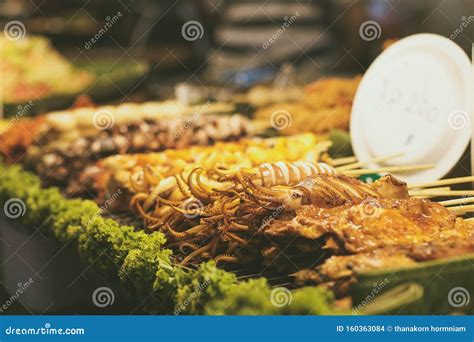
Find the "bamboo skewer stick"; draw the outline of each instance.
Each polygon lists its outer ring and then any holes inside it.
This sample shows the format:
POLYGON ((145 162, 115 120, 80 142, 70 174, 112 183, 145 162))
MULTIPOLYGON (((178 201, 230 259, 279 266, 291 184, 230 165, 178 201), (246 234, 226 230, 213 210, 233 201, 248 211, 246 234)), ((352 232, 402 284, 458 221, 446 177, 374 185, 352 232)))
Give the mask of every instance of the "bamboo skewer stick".
POLYGON ((412 193, 417 194, 425 192, 442 191, 449 191, 452 189, 448 186, 444 186, 446 187, 440 187, 427 189, 413 190, 409 190, 409 193, 412 194, 412 193))
POLYGON ((447 200, 438 202, 438 203, 443 205, 444 206, 448 206, 462 204, 470 203, 474 203, 474 197, 467 197, 469 198, 464 198, 451 200, 447 200))
POLYGON ((448 191, 442 190, 436 190, 430 191, 428 188, 427 190, 423 190, 410 192, 410 195, 415 196, 428 196, 437 197, 448 196, 446 197, 453 196, 474 196, 474 191, 472 190, 452 190, 448 191))
POLYGON ((357 162, 357 158, 354 156, 350 156, 352 157, 346 157, 334 159, 330 159, 329 162, 330 165, 335 167, 343 165, 352 163, 357 162))
POLYGON ((454 212, 461 213, 473 212, 474 210, 474 205, 459 205, 461 206, 449 207, 447 209, 454 212))
POLYGON ((348 170, 358 169, 359 168, 373 163, 377 163, 385 161, 399 157, 403 155, 403 153, 399 153, 391 155, 382 157, 374 158, 370 160, 365 162, 361 162, 361 161, 346 165, 341 166, 335 169, 338 171, 341 172, 348 170))
POLYGON ((395 166, 385 167, 370 169, 363 169, 351 170, 343 171, 342 173, 348 176, 357 176, 365 174, 377 173, 396 172, 407 172, 427 169, 435 167, 433 164, 428 164, 424 165, 415 165, 395 166))
POLYGON ((451 191, 451 188, 448 186, 444 187, 440 187, 422 190, 413 190, 409 191, 410 198, 411 197, 413 197, 421 199, 426 199, 434 197, 438 197, 435 195, 421 195, 419 194, 424 192, 423 191, 431 190, 444 191, 451 191))
POLYGON ((464 183, 470 182, 474 182, 474 176, 469 176, 465 177, 461 177, 449 179, 440 180, 431 182, 427 182, 415 184, 412 184, 408 185, 409 190, 410 189, 417 188, 425 188, 442 185, 448 185, 464 183))

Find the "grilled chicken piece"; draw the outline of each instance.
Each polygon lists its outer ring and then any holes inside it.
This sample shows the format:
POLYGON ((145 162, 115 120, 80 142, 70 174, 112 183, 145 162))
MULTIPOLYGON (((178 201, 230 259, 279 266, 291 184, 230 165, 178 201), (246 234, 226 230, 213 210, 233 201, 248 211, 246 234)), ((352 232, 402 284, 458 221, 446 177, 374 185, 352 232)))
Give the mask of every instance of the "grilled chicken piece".
POLYGON ((393 246, 414 243, 424 243, 451 236, 457 236, 463 238, 468 236, 467 232, 455 228, 454 224, 456 216, 441 205, 428 200, 418 199, 400 200, 380 199, 366 201, 340 214, 338 222, 333 223, 329 229, 336 234, 339 239, 343 241, 345 250, 350 253, 360 253, 387 246, 393 246))
MULTIPOLYGON (((297 211, 295 218, 288 220, 276 220, 262 231, 274 242, 279 241, 278 249, 273 247, 273 254, 264 249, 267 258, 282 250, 290 255, 295 255, 297 251, 286 247, 283 242, 293 239, 303 239, 325 245, 322 249, 327 254, 330 250, 333 255, 325 261, 321 261, 321 251, 313 251, 305 255, 317 266, 295 273, 295 278, 298 284, 318 284, 323 283, 338 289, 339 294, 344 294, 354 279, 355 273, 373 270, 394 268, 414 265, 418 262, 458 256, 474 253, 474 222, 464 220, 459 218, 438 203, 423 199, 405 199, 371 198, 354 205, 349 203, 342 206, 331 208, 319 208, 315 206, 304 206, 297 211)), ((265 261, 271 264, 271 259, 265 261)))
POLYGON ((294 225, 284 224, 280 222, 266 232, 283 236, 304 237, 308 239, 325 239, 331 241, 324 247, 336 253, 350 255, 334 255, 313 268, 299 271, 294 274, 296 282, 300 285, 325 283, 336 290, 342 296, 353 282, 357 273, 369 271, 412 266, 418 262, 459 256, 474 253, 474 222, 468 221, 458 218, 441 205, 424 199, 415 199, 397 200, 382 198, 380 199, 369 199, 353 206, 349 205, 328 209, 317 208, 310 206, 301 209, 292 221, 294 225))
POLYGON ((264 234, 274 237, 287 235, 304 237, 310 239, 317 239, 325 235, 334 236, 343 244, 344 251, 335 250, 336 252, 357 253, 366 252, 378 248, 404 244, 429 242, 444 237, 456 236, 462 238, 467 238, 472 232, 465 228, 455 228, 455 215, 439 204, 424 199, 400 199, 372 198, 363 201, 356 205, 348 204, 333 208, 318 208, 314 206, 304 206, 296 212, 296 216, 292 220, 282 221, 276 221, 264 229, 264 234))

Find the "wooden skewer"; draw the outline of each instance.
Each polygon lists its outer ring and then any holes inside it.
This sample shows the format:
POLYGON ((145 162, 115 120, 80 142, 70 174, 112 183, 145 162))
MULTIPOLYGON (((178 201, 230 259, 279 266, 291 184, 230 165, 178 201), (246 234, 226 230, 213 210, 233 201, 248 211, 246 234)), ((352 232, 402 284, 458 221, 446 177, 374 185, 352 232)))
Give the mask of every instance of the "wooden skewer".
POLYGON ((335 167, 338 166, 356 162, 357 160, 358 159, 354 156, 350 156, 352 157, 346 157, 334 159, 330 159, 329 162, 330 165, 335 167))
POLYGON ((420 194, 425 192, 442 191, 449 191, 452 189, 448 186, 444 186, 446 187, 441 187, 426 189, 414 190, 410 190, 409 192, 410 196, 412 194, 420 194))
POLYGON ((451 200, 447 200, 438 202, 438 203, 443 205, 444 206, 448 206, 462 204, 470 203, 474 203, 474 197, 467 197, 469 198, 464 198, 451 200))
POLYGON ((408 185, 409 190, 410 189, 417 188, 424 188, 442 185, 460 184, 461 183, 474 182, 474 176, 469 176, 465 177, 461 177, 449 179, 439 180, 437 181, 420 183, 416 184, 412 184, 408 185))
POLYGON ((410 195, 415 196, 428 196, 437 197, 448 196, 446 197, 455 196, 474 196, 474 191, 470 190, 450 190, 452 191, 436 190, 431 191, 428 189, 424 190, 410 192, 410 195))
POLYGON ((364 162, 357 162, 339 167, 338 166, 337 171, 341 172, 343 171, 357 169, 364 166, 374 163, 377 163, 385 161, 399 157, 403 155, 403 153, 398 153, 391 155, 382 157, 374 158, 368 161, 364 162))
POLYGON ((342 173, 348 176, 357 176, 365 174, 379 173, 396 172, 407 172, 427 169, 435 167, 433 164, 428 164, 424 165, 415 165, 397 166, 385 167, 370 169, 363 169, 351 170, 343 171, 342 173))
POLYGON ((440 187, 428 189, 420 190, 415 190, 409 191, 409 195, 412 197, 418 198, 421 199, 426 199, 434 197, 438 197, 435 195, 420 195, 420 193, 422 193, 425 191, 431 190, 444 191, 449 191, 452 189, 448 186, 444 187, 440 187))
POLYGON ((464 213, 469 212, 473 212, 474 210, 474 205, 462 205, 460 206, 450 207, 446 208, 451 211, 458 212, 462 212, 464 213))

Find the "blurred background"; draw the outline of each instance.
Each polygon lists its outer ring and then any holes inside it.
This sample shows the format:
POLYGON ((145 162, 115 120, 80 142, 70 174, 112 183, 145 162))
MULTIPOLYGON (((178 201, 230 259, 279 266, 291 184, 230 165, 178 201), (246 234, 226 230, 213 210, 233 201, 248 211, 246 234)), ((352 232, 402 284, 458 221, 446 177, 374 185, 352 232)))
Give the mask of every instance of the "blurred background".
POLYGON ((474 2, 467 0, 369 0, 363 1, 343 0, 297 1, 275 0, 258 1, 248 0, 195 0, 189 1, 155 0, 103 0, 99 1, 21 0, 1 0, 0 5, 1 27, 15 19, 23 23, 28 35, 41 35, 49 38, 54 46, 70 60, 79 63, 93 64, 100 69, 103 59, 109 59, 103 68, 109 73, 113 68, 122 67, 133 75, 133 83, 110 85, 119 89, 115 97, 131 100, 168 97, 173 91, 173 85, 179 82, 243 88, 259 83, 273 81, 283 65, 290 65, 293 82, 306 83, 324 75, 363 73, 386 43, 414 33, 429 32, 441 34, 454 40, 469 53, 474 30, 474 17, 466 16, 466 12, 474 14, 474 2), (367 26, 367 37, 361 37, 364 22, 367 26))

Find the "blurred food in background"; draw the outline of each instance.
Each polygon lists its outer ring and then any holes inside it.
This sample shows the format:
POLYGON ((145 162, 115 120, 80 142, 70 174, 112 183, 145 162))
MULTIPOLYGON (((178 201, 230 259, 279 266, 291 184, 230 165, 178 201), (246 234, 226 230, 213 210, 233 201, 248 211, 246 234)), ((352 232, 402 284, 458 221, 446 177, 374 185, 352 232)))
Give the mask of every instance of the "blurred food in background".
POLYGON ((325 134, 334 129, 348 130, 349 126, 352 103, 358 85, 361 79, 361 75, 354 78, 325 78, 309 84, 305 87, 301 97, 294 101, 286 101, 270 105, 257 110, 255 114, 255 118, 268 120, 282 133, 287 135, 296 134, 299 132, 306 131, 318 134, 325 134), (278 119, 282 120, 286 116, 286 120, 291 120, 291 122, 278 122, 278 119))
POLYGON ((79 93, 84 90, 96 77, 87 71, 78 69, 71 65, 69 61, 59 54, 44 37, 33 36, 29 36, 17 41, 13 41, 5 37, 0 37, 0 71, 2 75, 2 97, 4 102, 9 103, 18 103, 33 100, 53 95, 79 93))

